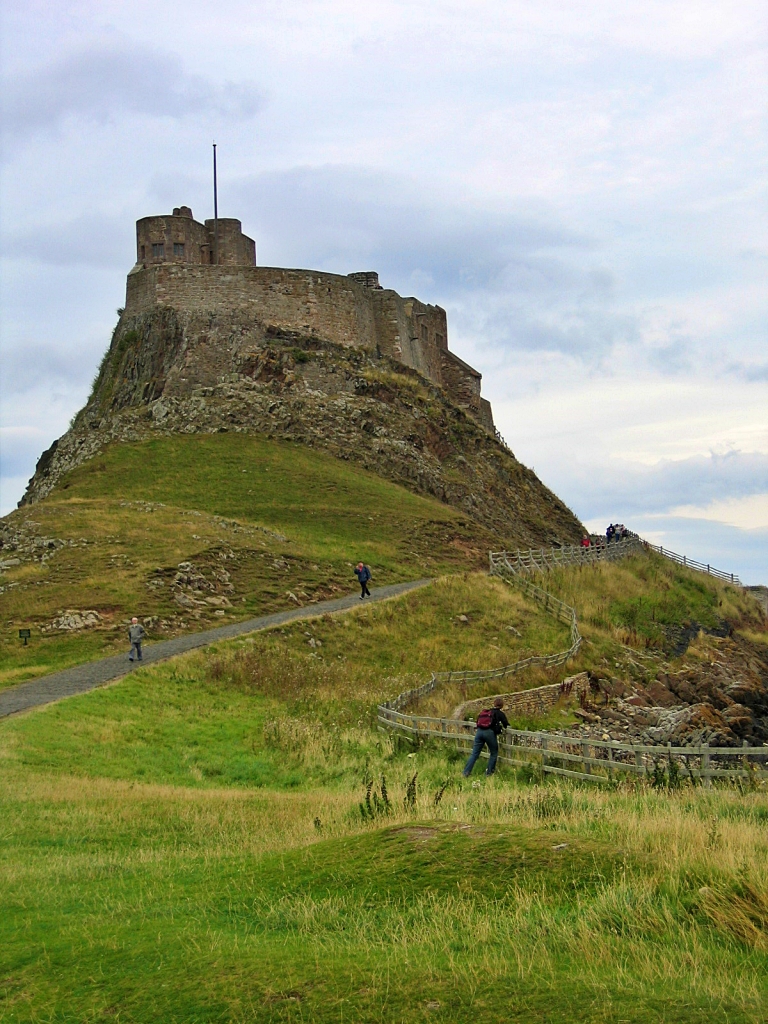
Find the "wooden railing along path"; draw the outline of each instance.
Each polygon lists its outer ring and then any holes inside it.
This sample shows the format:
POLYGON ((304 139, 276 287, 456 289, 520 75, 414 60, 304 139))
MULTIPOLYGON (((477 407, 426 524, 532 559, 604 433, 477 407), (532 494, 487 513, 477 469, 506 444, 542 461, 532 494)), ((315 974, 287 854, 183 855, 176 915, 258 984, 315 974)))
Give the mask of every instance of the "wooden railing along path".
POLYGON ((527 575, 532 573, 549 571, 563 566, 584 565, 591 565, 601 562, 619 560, 627 555, 644 549, 644 543, 636 534, 629 534, 624 540, 591 544, 588 548, 580 545, 567 545, 557 548, 520 550, 512 552, 502 551, 489 553, 491 572, 501 574, 508 573, 527 575))
MULTIPOLYGON (((768 746, 711 747, 706 744, 691 746, 632 744, 609 739, 583 738, 554 733, 507 729, 499 738, 499 760, 512 766, 536 768, 542 772, 595 783, 609 782, 619 772, 649 777, 659 764, 669 779, 672 770, 677 772, 678 778, 709 786, 712 779, 768 780, 768 746)), ((468 754, 471 750, 476 727, 474 722, 399 714, 381 705, 379 709, 379 725, 417 742, 433 739, 451 743, 468 754)))
POLYGON ((706 573, 726 582, 729 582, 737 586, 742 586, 739 576, 735 574, 726 572, 719 570, 708 564, 702 563, 659 546, 644 542, 647 547, 685 567, 706 573))
MULTIPOLYGON (((592 564, 605 559, 616 560, 641 548, 642 544, 635 536, 600 547, 601 555, 579 546, 511 552, 490 552, 491 573, 500 576, 516 586, 570 628, 570 645, 566 650, 549 655, 535 655, 496 669, 446 672, 434 672, 429 680, 419 687, 404 691, 392 700, 379 706, 379 712, 390 711, 399 715, 407 707, 443 684, 455 682, 473 682, 503 678, 534 667, 554 667, 564 664, 578 652, 582 642, 574 609, 525 578, 525 574, 571 564, 592 564)), ((391 720, 380 713, 380 722, 385 725, 391 720)))
POLYGON ((498 563, 494 564, 492 555, 491 572, 510 579, 529 596, 544 605, 545 609, 570 627, 570 645, 566 650, 549 655, 535 655, 495 669, 442 672, 433 672, 430 679, 419 687, 404 691, 392 700, 379 706, 379 723, 385 726, 393 719, 381 713, 386 711, 402 717, 403 721, 412 717, 402 713, 404 709, 443 684, 455 682, 474 682, 486 680, 501 679, 533 667, 554 667, 564 664, 578 652, 582 642, 574 609, 516 573, 511 567, 507 570, 504 558, 507 552, 497 552, 498 563))
MULTIPOLYGON (((395 699, 377 706, 378 727, 415 740, 438 739, 470 751, 476 723, 449 718, 438 718, 408 713, 405 709, 441 685, 452 682, 471 682, 504 678, 529 668, 558 666, 570 660, 578 651, 582 643, 575 610, 530 581, 526 576, 568 565, 593 565, 603 561, 614 561, 645 548, 646 544, 634 533, 626 538, 606 544, 490 553, 491 573, 518 587, 556 617, 570 626, 570 645, 568 649, 551 655, 530 657, 496 669, 452 672, 435 672, 422 686, 402 692, 395 699)), ((652 773, 661 756, 666 758, 668 767, 674 764, 679 775, 709 786, 713 778, 767 778, 768 747, 712 748, 706 745, 691 747, 628 744, 612 740, 583 739, 560 734, 509 729, 500 737, 499 760, 517 767, 535 765, 544 772, 592 782, 605 782, 621 771, 642 775, 652 773), (739 767, 731 766, 735 758, 739 767)), ((719 578, 739 584, 737 577, 704 567, 719 578)), ((695 569, 701 565, 675 555, 675 561, 695 569)), ((647 545, 665 555, 670 553, 647 545)))

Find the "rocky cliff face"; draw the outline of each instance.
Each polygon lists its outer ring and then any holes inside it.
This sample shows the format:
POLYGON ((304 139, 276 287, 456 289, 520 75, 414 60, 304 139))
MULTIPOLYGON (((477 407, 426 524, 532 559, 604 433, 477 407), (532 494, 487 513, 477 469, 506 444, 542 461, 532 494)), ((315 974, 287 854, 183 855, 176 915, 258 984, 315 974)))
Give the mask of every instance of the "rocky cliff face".
POLYGON ((499 545, 522 546, 578 541, 584 529, 573 514, 505 445, 464 410, 451 403, 443 391, 413 370, 387 357, 264 326, 240 314, 183 314, 166 309, 121 319, 103 361, 91 397, 69 431, 41 457, 22 503, 32 503, 48 495, 65 473, 90 458, 109 443, 136 441, 157 434, 238 431, 302 443, 352 462, 461 509, 499 537, 499 545))
POLYGON ((576 714, 585 721, 577 734, 652 744, 667 744, 693 746, 706 742, 713 746, 740 746, 744 741, 753 746, 768 742, 768 648, 726 628, 724 636, 700 633, 675 670, 666 665, 645 685, 620 679, 598 681, 606 703, 588 704, 576 714))

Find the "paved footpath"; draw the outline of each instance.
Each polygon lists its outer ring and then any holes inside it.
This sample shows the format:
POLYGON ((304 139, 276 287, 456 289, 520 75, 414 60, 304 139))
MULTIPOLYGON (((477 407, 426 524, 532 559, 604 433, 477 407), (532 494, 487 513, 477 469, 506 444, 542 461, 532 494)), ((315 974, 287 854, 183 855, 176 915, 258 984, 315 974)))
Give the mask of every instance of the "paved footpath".
MULTIPOLYGON (((53 702, 69 696, 83 693, 128 674, 135 665, 129 663, 127 653, 76 666, 0 691, 0 718, 53 702)), ((196 633, 183 635, 169 640, 143 646, 143 665, 153 664, 217 641, 229 639, 296 620, 306 619, 359 607, 361 603, 358 594, 351 594, 341 598, 312 604, 196 633)), ((381 587, 372 591, 371 603, 398 596, 416 588, 424 587, 432 581, 427 579, 381 587)))

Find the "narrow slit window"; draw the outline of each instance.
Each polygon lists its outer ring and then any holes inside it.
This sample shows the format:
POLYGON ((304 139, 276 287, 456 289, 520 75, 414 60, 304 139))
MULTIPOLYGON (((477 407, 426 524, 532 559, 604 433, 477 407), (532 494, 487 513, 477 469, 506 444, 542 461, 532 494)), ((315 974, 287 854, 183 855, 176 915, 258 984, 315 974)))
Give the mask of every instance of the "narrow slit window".
POLYGON ((140 257, 142 261, 145 259, 145 247, 143 244, 140 248, 140 257))
POLYGON ((164 243, 152 243, 152 254, 153 258, 164 258, 164 243))
POLYGON ((184 243, 174 242, 173 247, 173 253, 174 257, 184 257, 184 252, 185 248, 184 243))
POLYGON ((421 324, 421 334, 422 340, 427 341, 428 339, 428 328, 426 324, 421 324))

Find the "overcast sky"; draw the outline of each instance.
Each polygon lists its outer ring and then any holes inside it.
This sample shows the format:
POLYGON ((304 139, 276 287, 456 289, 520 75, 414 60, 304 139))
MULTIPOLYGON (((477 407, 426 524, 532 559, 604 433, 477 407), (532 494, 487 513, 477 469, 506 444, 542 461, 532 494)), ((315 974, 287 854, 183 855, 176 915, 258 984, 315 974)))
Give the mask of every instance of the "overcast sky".
POLYGON ((210 142, 219 143, 220 214, 238 217, 257 244, 259 264, 348 272, 375 268, 384 285, 447 308, 451 349, 481 370, 498 426, 512 449, 593 528, 620 520, 650 539, 759 583, 768 583, 768 220, 766 206, 768 61, 766 0, 581 0, 378 1, 300 0, 146 0, 4 0, 2 65, 2 512, 13 509, 39 456, 82 405, 124 299, 125 277, 135 258, 134 220, 187 203, 198 220, 212 215, 210 142))

